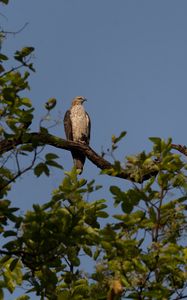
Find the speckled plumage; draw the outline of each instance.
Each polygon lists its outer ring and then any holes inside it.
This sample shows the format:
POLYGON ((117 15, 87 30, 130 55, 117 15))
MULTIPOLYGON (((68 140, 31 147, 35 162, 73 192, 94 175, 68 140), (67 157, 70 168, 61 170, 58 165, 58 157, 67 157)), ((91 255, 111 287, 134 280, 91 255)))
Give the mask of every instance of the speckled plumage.
MULTIPOLYGON (((90 136, 90 128, 91 128, 89 115, 88 115, 83 106, 84 101, 87 99, 81 96, 78 96, 73 99, 71 107, 66 113, 64 119, 64 126, 67 139, 77 142, 81 142, 84 143, 89 144, 90 136)), ((71 151, 74 161, 74 163, 80 175, 82 172, 85 161, 85 156, 82 152, 73 150, 74 151, 71 151)))

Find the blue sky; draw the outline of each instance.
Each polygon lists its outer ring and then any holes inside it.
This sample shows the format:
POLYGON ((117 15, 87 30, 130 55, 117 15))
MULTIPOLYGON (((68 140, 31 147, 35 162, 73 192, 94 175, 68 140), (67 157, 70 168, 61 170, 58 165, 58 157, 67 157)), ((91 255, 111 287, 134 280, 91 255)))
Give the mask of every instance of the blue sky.
MULTIPOLYGON (((88 98, 86 108, 90 115, 92 123, 91 146, 99 153, 109 146, 112 134, 118 135, 122 130, 126 130, 128 134, 116 154, 117 159, 123 160, 126 155, 138 153, 143 150, 149 151, 151 147, 148 136, 158 136, 164 138, 172 137, 175 143, 186 144, 187 77, 187 20, 186 16, 187 4, 185 0, 176 1, 172 0, 120 0, 116 1, 108 0, 71 0, 10 1, 10 5, 1 7, 1 13, 7 17, 0 16, 1 25, 4 30, 13 31, 18 30, 28 21, 28 26, 20 33, 14 36, 10 35, 3 43, 2 52, 12 54, 16 50, 24 46, 35 46, 34 64, 37 72, 31 75, 30 85, 32 90, 27 94, 32 100, 36 108, 34 131, 38 128, 39 121, 45 113, 44 104, 48 98, 53 97, 57 98, 58 104, 54 112, 54 117, 63 116, 69 106, 73 97, 77 95, 82 95, 88 98)), ((50 179, 44 177, 37 179, 28 174, 15 185, 10 195, 10 199, 23 210, 31 207, 33 203, 42 203, 50 199, 50 193, 60 182, 63 177, 63 172, 54 170, 50 179)), ((83 177, 90 179, 94 178, 103 184, 105 189, 98 197, 110 196, 107 191, 109 184, 119 184, 126 188, 130 184, 119 179, 113 179, 106 176, 99 176, 99 170, 87 160, 83 177)), ((67 169, 71 169, 72 161, 70 154, 64 151, 56 151, 60 157, 59 162, 67 169)), ((63 124, 50 130, 53 134, 64 137, 63 124)))

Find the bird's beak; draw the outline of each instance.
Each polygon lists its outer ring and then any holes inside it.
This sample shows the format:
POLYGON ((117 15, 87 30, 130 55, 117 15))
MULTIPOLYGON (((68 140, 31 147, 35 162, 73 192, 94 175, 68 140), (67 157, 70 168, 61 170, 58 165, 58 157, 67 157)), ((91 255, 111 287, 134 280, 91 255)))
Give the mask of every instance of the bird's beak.
POLYGON ((87 103, 87 98, 84 98, 83 102, 85 102, 86 101, 87 103))

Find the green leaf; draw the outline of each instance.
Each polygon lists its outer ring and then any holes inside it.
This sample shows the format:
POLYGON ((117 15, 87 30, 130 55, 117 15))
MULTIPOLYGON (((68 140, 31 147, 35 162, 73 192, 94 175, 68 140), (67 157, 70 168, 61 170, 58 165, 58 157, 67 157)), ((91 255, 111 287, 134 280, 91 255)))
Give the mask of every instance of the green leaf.
POLYGON ((44 163, 40 163, 34 168, 34 172, 37 177, 39 177, 44 171, 45 164, 44 163))
POLYGON ((101 249, 96 249, 96 251, 94 253, 93 259, 96 260, 97 260, 97 259, 99 256, 101 252, 101 249))
POLYGON ((0 73, 4 72, 5 70, 2 64, 0 64, 0 73))
MULTIPOLYGON (((14 104, 16 96, 16 92, 14 88, 12 87, 4 87, 2 91, 3 96, 6 101, 8 101, 7 103, 11 104, 10 105, 14 104)), ((13 116, 9 116, 10 119, 13 119, 13 116)))
POLYGON ((9 231, 5 231, 3 234, 4 237, 15 236, 18 234, 16 232, 12 230, 7 230, 9 231))
POLYGON ((27 295, 24 295, 20 296, 17 298, 15 299, 18 300, 29 300, 31 298, 27 295))
POLYGON ((122 138, 126 136, 127 132, 126 131, 122 131, 120 135, 117 137, 116 138, 113 134, 112 138, 112 142, 115 144, 119 142, 122 138))
POLYGON ((100 218, 108 218, 108 216, 109 216, 107 212, 103 211, 97 211, 96 216, 100 218))
POLYGON ((59 156, 54 153, 47 153, 45 156, 46 161, 47 160, 51 160, 59 158, 59 156))
POLYGON ((7 5, 9 2, 9 0, 0 0, 1 3, 2 1, 2 3, 7 5))
POLYGON ((37 177, 41 176, 42 173, 45 173, 48 177, 50 173, 50 172, 48 168, 45 163, 39 163, 34 169, 34 173, 37 177))
POLYGON ((21 51, 20 51, 23 57, 30 55, 34 50, 34 47, 24 47, 24 49, 23 47, 21 51))
POLYGON ((115 195, 120 197, 122 193, 122 192, 119 187, 115 186, 110 186, 110 192, 115 195))
POLYGON ((74 257, 69 258, 73 266, 77 266, 77 268, 80 264, 80 259, 78 257, 74 256, 74 257))
POLYGON ((33 71, 34 71, 34 69, 32 65, 32 63, 28 64, 26 62, 25 58, 31 54, 34 50, 34 47, 26 47, 22 48, 20 51, 16 51, 14 57, 17 61, 21 62, 22 64, 26 66, 33 71))
POLYGON ((127 200, 128 201, 124 201, 121 205, 121 207, 123 211, 124 212, 128 214, 130 214, 132 211, 134 206, 133 203, 127 200))
POLYGON ((150 218, 153 223, 156 223, 157 219, 157 216, 155 211, 153 207, 150 207, 149 210, 149 214, 150 218))
POLYGON ((5 55, 1 53, 0 56, 0 61, 8 60, 8 57, 5 55))
POLYGON ((9 255, 5 255, 5 256, 1 258, 0 263, 2 264, 6 262, 11 259, 11 256, 9 255))
POLYGON ((32 103, 30 99, 28 98, 23 98, 21 99, 22 105, 29 107, 32 107, 32 103))
POLYGON ((108 242, 103 240, 102 242, 101 240, 101 244, 103 248, 107 251, 111 251, 112 250, 112 246, 111 242, 108 242))
POLYGON ((46 163, 47 165, 55 167, 61 169, 63 169, 63 167, 55 161, 51 160, 47 160, 46 163))
POLYGON ((10 241, 4 245, 3 244, 3 248, 5 248, 12 251, 14 248, 15 250, 15 243, 16 245, 15 241, 10 241))
POLYGON ((56 105, 57 101, 55 98, 51 98, 46 102, 45 107, 48 111, 52 110, 56 105))
POLYGON ((92 252, 90 248, 91 247, 89 247, 85 245, 83 245, 83 249, 86 254, 91 257, 92 257, 92 252))
POLYGON ((30 145, 24 145, 19 148, 20 150, 25 151, 32 152, 34 148, 30 145))
POLYGON ((156 144, 160 144, 161 143, 161 139, 157 137, 149 137, 149 140, 156 144))
POLYGON ((17 264, 19 261, 19 259, 17 258, 13 260, 11 261, 13 262, 11 262, 9 267, 12 272, 15 268, 16 268, 17 264))

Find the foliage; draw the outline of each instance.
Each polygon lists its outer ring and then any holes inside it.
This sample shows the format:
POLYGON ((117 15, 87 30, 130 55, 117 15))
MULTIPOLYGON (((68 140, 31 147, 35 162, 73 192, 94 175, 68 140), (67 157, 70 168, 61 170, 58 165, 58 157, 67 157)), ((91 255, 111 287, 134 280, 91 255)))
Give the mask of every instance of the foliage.
POLYGON ((9 2, 9 0, 0 0, 0 2, 2 2, 4 4, 8 4, 9 2))
MULTIPOLYGON (((127 156, 125 166, 126 171, 141 184, 133 182, 129 189, 116 185, 110 186, 110 192, 113 199, 113 213, 108 214, 108 199, 95 199, 95 194, 102 187, 77 176, 75 168, 70 172, 65 172, 64 177, 58 188, 52 192, 51 200, 42 205, 33 204, 33 209, 21 214, 18 208, 13 207, 11 201, 7 199, 10 191, 17 178, 21 176, 28 171, 33 171, 33 175, 38 177, 42 175, 50 176, 50 168, 63 169, 57 161, 58 157, 54 152, 49 152, 35 139, 28 143, 28 134, 33 123, 33 116, 34 110, 31 100, 23 96, 23 92, 29 88, 28 78, 33 68, 32 60, 33 47, 25 47, 15 53, 16 66, 7 70, 6 64, 9 60, 7 56, 0 53, 0 143, 5 140, 10 141, 20 138, 21 146, 17 146, 11 151, 7 150, 0 158, 0 232, 1 236, 0 283, 0 299, 4 299, 4 290, 14 293, 17 286, 24 286, 26 292, 16 300, 29 300, 33 292, 41 299, 59 300, 74 299, 104 300, 121 299, 182 299, 187 298, 187 250, 185 240, 187 225, 186 218, 187 200, 186 187, 186 173, 187 165, 178 154, 171 153, 171 138, 167 141, 155 137, 149 138, 153 144, 153 150, 148 153, 142 152, 135 156, 127 156), (143 176, 154 168, 158 174, 142 182, 143 176), (87 269, 84 265, 91 265, 87 269)), ((111 155, 119 146, 120 140, 127 134, 123 131, 118 137, 112 136, 111 155)), ((50 98, 45 105, 48 117, 57 103, 56 98, 50 98)), ((122 171, 122 164, 115 159, 113 176, 122 171)), ((48 132, 47 128, 40 126, 40 132, 48 132)), ((0 1, 6 4, 9 1, 0 1)))

